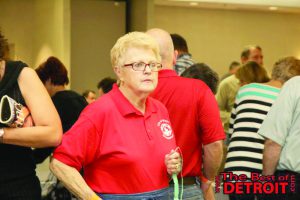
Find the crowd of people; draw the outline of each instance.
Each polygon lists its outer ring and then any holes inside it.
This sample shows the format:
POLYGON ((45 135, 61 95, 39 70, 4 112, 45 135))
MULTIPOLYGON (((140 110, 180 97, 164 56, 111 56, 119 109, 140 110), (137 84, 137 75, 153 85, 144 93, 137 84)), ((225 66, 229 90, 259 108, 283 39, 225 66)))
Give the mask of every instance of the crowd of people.
POLYGON ((50 170, 57 178, 56 186, 64 189, 63 197, 50 194, 46 199, 121 200, 163 200, 172 199, 201 200, 216 200, 214 183, 219 172, 231 173, 238 176, 243 175, 250 181, 252 173, 281 176, 294 176, 295 190, 287 189, 285 193, 259 194, 254 192, 253 188, 243 188, 241 193, 230 193, 229 200, 296 200, 300 199, 300 161, 296 155, 300 150, 299 136, 300 72, 300 60, 292 56, 281 58, 275 63, 270 77, 263 65, 263 51, 259 45, 248 45, 241 53, 241 63, 234 61, 230 64, 228 73, 220 79, 212 67, 194 60, 189 52, 186 40, 178 34, 171 34, 159 27, 142 32, 131 32, 120 37, 110 51, 112 68, 117 79, 106 77, 97 84, 98 94, 93 90, 87 90, 80 94, 66 87, 69 83, 68 72, 65 66, 58 58, 51 56, 38 66, 35 71, 22 62, 10 60, 8 41, 0 31, 0 171, 0 200, 42 200, 41 186, 35 171, 35 166, 50 157, 50 170), (178 189, 183 193, 178 197, 178 189))

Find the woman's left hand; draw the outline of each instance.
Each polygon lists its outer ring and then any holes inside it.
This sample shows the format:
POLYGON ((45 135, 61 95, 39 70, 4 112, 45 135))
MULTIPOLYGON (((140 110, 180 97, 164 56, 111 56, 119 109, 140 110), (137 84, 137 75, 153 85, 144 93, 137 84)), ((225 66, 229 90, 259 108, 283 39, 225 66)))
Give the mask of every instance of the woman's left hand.
POLYGON ((182 164, 181 157, 179 153, 173 150, 170 153, 165 156, 165 162, 167 169, 168 174, 172 175, 173 174, 177 174, 181 171, 182 167, 182 164))

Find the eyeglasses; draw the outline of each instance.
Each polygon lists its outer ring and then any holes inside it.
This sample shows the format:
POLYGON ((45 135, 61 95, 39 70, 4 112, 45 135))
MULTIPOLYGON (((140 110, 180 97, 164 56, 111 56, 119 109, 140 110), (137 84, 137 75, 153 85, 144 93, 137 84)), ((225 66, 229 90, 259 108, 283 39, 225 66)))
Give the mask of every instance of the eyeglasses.
POLYGON ((162 68, 162 64, 160 63, 147 63, 149 64, 142 62, 136 62, 129 64, 125 64, 124 67, 126 67, 131 66, 133 70, 138 71, 145 71, 145 70, 148 65, 152 72, 155 72, 162 68))

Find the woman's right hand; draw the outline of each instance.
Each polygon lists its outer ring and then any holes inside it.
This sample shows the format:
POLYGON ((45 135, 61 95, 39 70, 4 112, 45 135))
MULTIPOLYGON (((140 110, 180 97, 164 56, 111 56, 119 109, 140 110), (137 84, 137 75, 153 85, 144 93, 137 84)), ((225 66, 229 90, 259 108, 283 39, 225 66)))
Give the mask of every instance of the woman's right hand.
POLYGON ((182 169, 182 162, 181 157, 179 153, 173 150, 170 153, 165 155, 165 162, 167 169, 168 174, 172 175, 173 174, 179 174, 182 169))

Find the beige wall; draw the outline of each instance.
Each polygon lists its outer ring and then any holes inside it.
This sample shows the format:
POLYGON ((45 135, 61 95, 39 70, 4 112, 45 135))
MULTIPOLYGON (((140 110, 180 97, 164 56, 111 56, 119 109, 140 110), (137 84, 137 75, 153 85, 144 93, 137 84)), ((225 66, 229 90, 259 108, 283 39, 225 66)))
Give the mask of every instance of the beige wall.
POLYGON ((3 33, 10 43, 14 43, 14 54, 15 52, 14 58, 19 60, 23 60, 25 62, 32 67, 33 59, 33 36, 34 32, 32 31, 34 27, 34 22, 33 24, 34 17, 33 13, 34 5, 35 0, 19 1, 21 0, 0 0, 0 6, 1 10, 0 15, 0 27, 3 33))
POLYGON ((84 89, 92 89, 96 90, 96 85, 99 80, 107 76, 114 76, 110 62, 110 50, 118 38, 125 33, 125 3, 123 2, 86 0, 0 0, 0 5, 1 9, 0 16, 0 26, 4 34, 14 46, 14 59, 18 59, 24 61, 31 67, 35 68, 49 56, 55 56, 62 60, 68 70, 71 81, 71 88, 81 93, 84 89))
POLYGON ((300 14, 284 14, 261 12, 240 11, 218 10, 214 10, 195 8, 179 7, 155 6, 155 15, 154 26, 165 29, 171 33, 178 33, 185 37, 188 43, 190 51, 197 62, 204 62, 208 64, 212 67, 221 75, 225 73, 230 62, 234 60, 240 61, 240 53, 244 46, 250 44, 259 44, 263 48, 265 59, 265 66, 270 70, 274 62, 280 57, 288 55, 292 55, 300 57, 300 14))
POLYGON ((70 9, 68 5, 69 0, 51 0, 53 1, 45 0, 36 0, 34 6, 34 28, 32 32, 34 36, 33 39, 33 64, 35 69, 40 63, 45 61, 49 56, 53 56, 57 57, 65 64, 66 68, 70 71, 70 46, 69 48, 70 40, 70 32, 69 21, 70 9))
POLYGON ((14 44, 14 59, 25 61, 31 67, 35 68, 50 55, 56 56, 62 60, 66 65, 69 70, 69 48, 70 32, 68 26, 69 22, 67 21, 70 14, 68 7, 69 0, 60 1, 60 0, 13 0, 0 0, 0 5, 1 9, 0 16, 0 26, 4 34, 9 41, 9 42, 14 44))
MULTIPOLYGON (((111 1, 79 0, 26 0, 0 0, 0 26, 10 43, 14 44, 15 58, 24 61, 34 68, 47 57, 51 55, 59 57, 70 71, 72 88, 80 92, 86 88, 94 89, 97 82, 106 75, 114 76, 110 66, 109 51, 116 39, 125 32, 125 4, 120 2, 118 7, 111 1), (72 16, 70 20, 71 10, 72 5, 72 16)), ((287 55, 294 55, 300 57, 300 15, 262 12, 219 10, 213 10, 196 8, 161 6, 155 6, 153 11, 151 4, 154 0, 147 0, 146 5, 135 4, 136 10, 143 10, 148 19, 136 17, 132 28, 143 29, 154 27, 163 28, 172 33, 176 32, 183 35, 187 40, 195 61, 205 62, 214 68, 222 75, 226 72, 228 64, 233 60, 239 60, 240 53, 243 47, 248 44, 258 44, 263 47, 265 58, 265 66, 270 70, 274 62, 280 57, 287 55)))
POLYGON ((151 27, 153 26, 154 12, 154 0, 142 0, 144 1, 138 0, 131 0, 128 6, 130 6, 130 11, 131 11, 129 15, 130 15, 130 32, 133 31, 145 31, 151 27))
POLYGON ((81 92, 87 89, 91 89, 96 90, 96 86, 99 80, 107 76, 114 76, 110 61, 110 51, 117 39, 125 33, 125 4, 120 2, 116 5, 113 1, 77 0, 71 0, 71 64, 72 68, 71 77, 72 77, 71 84, 71 88, 79 92, 81 92))

